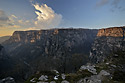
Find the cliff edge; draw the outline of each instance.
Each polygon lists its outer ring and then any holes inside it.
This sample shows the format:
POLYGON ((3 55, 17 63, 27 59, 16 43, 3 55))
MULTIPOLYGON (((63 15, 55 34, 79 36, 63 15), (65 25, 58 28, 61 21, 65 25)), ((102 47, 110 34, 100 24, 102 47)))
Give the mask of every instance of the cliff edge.
POLYGON ((96 63, 104 61, 107 56, 111 56, 109 55, 113 52, 117 52, 118 50, 125 51, 125 43, 124 39, 125 31, 125 27, 111 27, 113 28, 100 29, 97 34, 97 36, 92 46, 90 54, 91 60, 92 62, 96 63))
POLYGON ((125 27, 111 27, 111 28, 105 28, 105 29, 101 29, 99 30, 97 35, 98 37, 101 37, 101 36, 123 37, 123 35, 125 35, 124 31, 125 32, 125 27), (124 34, 123 34, 124 33, 124 34))

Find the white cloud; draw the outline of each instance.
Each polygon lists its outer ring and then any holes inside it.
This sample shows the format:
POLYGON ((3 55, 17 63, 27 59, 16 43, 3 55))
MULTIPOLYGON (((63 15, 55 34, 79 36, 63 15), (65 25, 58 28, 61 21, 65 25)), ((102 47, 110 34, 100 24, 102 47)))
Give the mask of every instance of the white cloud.
POLYGON ((10 15, 14 18, 18 18, 14 15, 10 15))
POLYGON ((0 10, 0 29, 11 29, 9 28, 13 29, 26 28, 28 28, 32 26, 33 25, 35 24, 31 21, 33 20, 24 20, 20 19, 16 16, 13 14, 9 16, 7 15, 6 14, 3 10, 0 10))
POLYGON ((55 13, 53 9, 50 7, 49 8, 46 4, 38 5, 40 4, 37 4, 33 5, 37 11, 34 12, 37 14, 37 20, 35 22, 36 27, 42 29, 48 29, 57 27, 60 23, 62 19, 62 15, 55 13))

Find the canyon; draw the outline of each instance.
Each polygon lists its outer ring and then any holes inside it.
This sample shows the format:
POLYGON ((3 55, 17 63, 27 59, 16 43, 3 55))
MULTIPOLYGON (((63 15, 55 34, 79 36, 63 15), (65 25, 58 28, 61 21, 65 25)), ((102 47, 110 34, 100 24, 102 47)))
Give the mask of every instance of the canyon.
MULTIPOLYGON (((86 80, 82 78, 87 76, 93 75, 92 73, 88 71, 84 70, 81 71, 81 67, 85 67, 83 68, 90 70, 92 69, 97 72, 97 76, 98 76, 105 72, 109 72, 106 74, 115 76, 114 72, 117 70, 124 73, 124 63, 118 63, 116 66, 117 60, 123 60, 124 62, 125 43, 124 36, 125 32, 124 31, 125 27, 109 27, 111 28, 99 29, 100 30, 94 29, 84 29, 80 28, 76 29, 77 28, 58 29, 40 30, 20 31, 15 31, 11 37, 9 39, 2 43, 2 46, 5 50, 5 52, 8 58, 10 62, 9 61, 11 67, 6 68, 10 68, 9 73, 9 75, 7 71, 7 73, 0 72, 3 78, 4 77, 11 76, 15 78, 17 83, 18 82, 20 81, 24 82, 25 81, 32 76, 38 74, 39 76, 44 73, 44 74, 48 74, 44 72, 54 73, 50 71, 55 70, 62 74, 62 73, 67 74, 65 73, 76 73, 73 75, 77 76, 73 79, 77 78, 77 79, 78 83, 83 83, 79 81, 81 80, 80 79, 86 83, 90 83, 84 81, 86 80), (112 69, 111 65, 115 65, 116 69, 114 70, 112 69), (87 65, 88 63, 89 65, 87 66, 81 66, 83 65, 87 65), (90 66, 91 63, 91 65, 95 65, 94 66, 90 66), (108 68, 107 66, 106 64, 108 64, 108 68), (120 67, 118 66, 121 65, 120 67), (83 76, 81 77, 78 76, 83 76)), ((71 79, 72 80, 73 80, 72 74, 71 75, 67 75, 69 76, 71 80, 66 79, 72 83, 71 79)), ((97 79, 96 81, 104 80, 100 78, 97 79)), ((92 81, 91 77, 89 78, 86 77, 86 79, 88 79, 92 81)), ((112 81, 112 78, 107 80, 112 81)), ((92 76, 93 79, 93 77, 95 78, 96 77, 92 76)), ((118 79, 117 77, 114 78, 118 79)), ((48 76, 50 75, 49 73, 48 76)))

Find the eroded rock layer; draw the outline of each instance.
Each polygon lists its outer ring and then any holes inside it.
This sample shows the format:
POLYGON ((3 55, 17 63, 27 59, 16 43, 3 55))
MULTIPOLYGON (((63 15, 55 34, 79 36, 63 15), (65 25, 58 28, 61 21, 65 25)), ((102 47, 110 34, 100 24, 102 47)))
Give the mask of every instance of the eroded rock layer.
POLYGON ((125 33, 124 33, 125 27, 114 27, 112 28, 100 29, 98 32, 97 36, 99 37, 103 36, 107 36, 118 37, 123 37, 123 32, 124 34, 125 36, 125 33))

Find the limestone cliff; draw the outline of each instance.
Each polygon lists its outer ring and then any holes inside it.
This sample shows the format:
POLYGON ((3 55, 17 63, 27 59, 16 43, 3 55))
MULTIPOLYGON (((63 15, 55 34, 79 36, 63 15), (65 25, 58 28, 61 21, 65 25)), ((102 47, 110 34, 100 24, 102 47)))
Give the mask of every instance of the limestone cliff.
POLYGON ((124 32, 125 28, 125 27, 111 27, 113 28, 100 29, 97 34, 97 36, 94 42, 90 53, 91 61, 95 63, 95 62, 97 63, 101 61, 104 61, 105 59, 105 57, 110 56, 111 53, 119 50, 124 51, 125 49, 125 43, 124 39, 125 31, 124 32))
POLYGON ((60 55, 61 50, 65 48, 69 50, 73 53, 73 52, 78 53, 87 53, 89 52, 91 48, 91 44, 93 43, 95 36, 96 38, 97 30, 81 29, 72 29, 68 28, 70 29, 54 29, 46 30, 30 31, 15 31, 8 41, 4 42, 5 48, 6 46, 8 51, 10 54, 13 50, 14 52, 16 48, 20 47, 25 44, 27 45, 31 44, 32 47, 33 43, 35 45, 34 50, 35 48, 39 50, 42 49, 42 52, 44 52, 48 55, 52 55, 52 52, 56 52, 55 56, 56 55, 60 55), (12 49, 9 49, 10 48, 12 49), (59 54, 58 53, 59 51, 59 54))
POLYGON ((80 36, 82 41, 83 38, 86 39, 88 38, 85 38, 90 36, 91 37, 87 39, 92 39, 92 36, 95 37, 97 33, 97 30, 82 29, 74 29, 70 28, 68 29, 57 29, 43 30, 29 31, 15 31, 12 36, 7 42, 8 43, 12 43, 16 42, 14 43, 18 42, 21 43, 19 42, 26 43, 34 43, 40 41, 44 41, 44 39, 49 37, 52 38, 50 37, 55 37, 57 36, 61 38, 62 36, 65 40, 67 38, 71 38, 77 41, 77 38, 79 41, 80 37, 79 39, 80 36), (92 35, 93 34, 95 35, 92 35))
POLYGON ((125 36, 125 33, 124 33, 125 27, 114 27, 112 28, 100 29, 98 32, 97 36, 99 37, 103 36, 107 36, 118 37, 123 37, 123 32, 124 34, 125 36))

